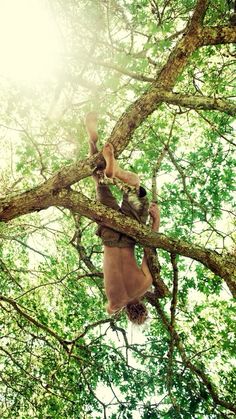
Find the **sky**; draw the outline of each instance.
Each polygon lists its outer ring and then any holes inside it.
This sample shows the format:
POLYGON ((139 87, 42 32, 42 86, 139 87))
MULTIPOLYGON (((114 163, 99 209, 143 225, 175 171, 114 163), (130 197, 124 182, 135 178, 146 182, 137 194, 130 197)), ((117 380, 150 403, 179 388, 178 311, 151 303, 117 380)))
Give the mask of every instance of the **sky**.
POLYGON ((61 42, 59 30, 54 19, 50 11, 48 2, 44 0, 0 0, 0 76, 9 79, 20 82, 24 81, 30 84, 38 81, 47 79, 53 76, 56 72, 60 65, 61 55, 61 42))

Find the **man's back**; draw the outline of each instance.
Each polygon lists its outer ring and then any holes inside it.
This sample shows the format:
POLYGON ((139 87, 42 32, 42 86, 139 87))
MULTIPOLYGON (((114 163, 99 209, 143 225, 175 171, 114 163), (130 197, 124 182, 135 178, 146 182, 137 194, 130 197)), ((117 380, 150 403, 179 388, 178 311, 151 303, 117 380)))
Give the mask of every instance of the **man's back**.
POLYGON ((152 277, 145 275, 142 269, 138 267, 134 254, 134 247, 114 247, 104 246, 104 277, 105 289, 108 300, 108 304, 107 311, 110 313, 116 311, 125 306, 129 303, 139 299, 148 289, 152 282, 152 277))

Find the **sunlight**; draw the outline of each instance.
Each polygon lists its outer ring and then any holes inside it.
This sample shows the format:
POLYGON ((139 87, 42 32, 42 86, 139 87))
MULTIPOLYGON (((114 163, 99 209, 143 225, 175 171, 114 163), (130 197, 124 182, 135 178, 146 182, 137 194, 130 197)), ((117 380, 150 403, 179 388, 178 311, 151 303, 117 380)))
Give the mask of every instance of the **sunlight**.
POLYGON ((48 7, 48 2, 41 0, 0 0, 0 76, 17 81, 25 81, 32 82, 45 80, 51 77, 56 71, 60 63, 60 50, 59 33, 55 23, 48 7))

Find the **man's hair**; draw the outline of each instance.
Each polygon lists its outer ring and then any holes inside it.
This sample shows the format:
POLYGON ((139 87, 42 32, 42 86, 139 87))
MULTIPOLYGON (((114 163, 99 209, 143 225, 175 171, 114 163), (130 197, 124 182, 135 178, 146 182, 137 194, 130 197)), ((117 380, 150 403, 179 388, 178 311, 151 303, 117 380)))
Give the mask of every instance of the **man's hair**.
POLYGON ((148 316, 148 312, 146 307, 143 303, 139 302, 137 303, 131 303, 127 305, 125 309, 128 317, 131 322, 135 324, 140 325, 144 323, 147 320, 148 316))

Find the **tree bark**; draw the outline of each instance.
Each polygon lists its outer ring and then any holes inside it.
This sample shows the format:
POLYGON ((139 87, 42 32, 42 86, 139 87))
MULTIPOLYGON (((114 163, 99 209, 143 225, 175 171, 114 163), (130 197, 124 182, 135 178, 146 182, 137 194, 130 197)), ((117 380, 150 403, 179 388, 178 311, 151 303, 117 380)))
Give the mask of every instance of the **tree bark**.
POLYGON ((166 236, 166 235, 153 232, 147 227, 128 217, 84 196, 84 195, 75 191, 64 189, 58 192, 49 192, 47 188, 42 187, 39 194, 33 190, 14 198, 10 201, 1 204, 0 209, 0 220, 7 221, 28 213, 48 208, 50 206, 61 206, 83 215, 93 220, 130 236, 145 247, 160 248, 169 252, 179 254, 183 256, 188 257, 200 262, 217 275, 224 278, 233 296, 236 297, 236 261, 234 257, 230 255, 224 257, 212 250, 203 248, 194 244, 166 236))
POLYGON ((232 102, 220 99, 196 95, 184 95, 163 90, 159 92, 158 102, 163 102, 179 106, 181 106, 193 109, 213 110, 217 110, 221 112, 224 112, 232 116, 236 116, 236 104, 232 102))
POLYGON ((138 242, 144 246, 163 249, 171 253, 176 253, 193 259, 200 262, 208 268, 214 273, 225 280, 233 296, 236 297, 236 259, 231 255, 224 257, 212 250, 203 248, 194 244, 173 238, 167 236, 163 234, 153 232, 147 227, 130 218, 99 203, 92 201, 83 195, 73 191, 63 191, 59 193, 56 205, 60 205, 78 212, 87 217, 134 238, 138 242))
POLYGON ((235 43, 236 41, 236 26, 218 26, 216 27, 206 27, 202 28, 199 34, 200 38, 201 38, 200 45, 200 46, 213 45, 222 44, 235 43))

